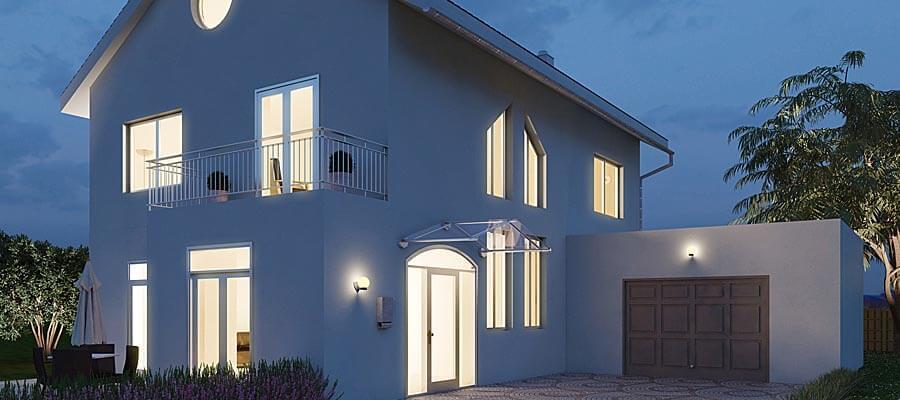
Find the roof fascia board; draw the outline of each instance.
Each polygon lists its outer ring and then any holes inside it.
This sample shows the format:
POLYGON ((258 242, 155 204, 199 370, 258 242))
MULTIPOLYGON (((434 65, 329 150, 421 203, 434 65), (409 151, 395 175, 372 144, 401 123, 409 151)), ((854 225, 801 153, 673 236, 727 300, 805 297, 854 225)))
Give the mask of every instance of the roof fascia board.
POLYGON ((132 31, 154 0, 129 0, 125 5, 64 90, 61 95, 61 109, 63 113, 90 119, 90 88, 132 31))
POLYGON ((576 103, 602 117, 607 121, 642 141, 666 153, 672 152, 668 146, 668 140, 664 137, 555 67, 543 61, 536 55, 449 0, 399 0, 516 68, 553 89, 576 103))

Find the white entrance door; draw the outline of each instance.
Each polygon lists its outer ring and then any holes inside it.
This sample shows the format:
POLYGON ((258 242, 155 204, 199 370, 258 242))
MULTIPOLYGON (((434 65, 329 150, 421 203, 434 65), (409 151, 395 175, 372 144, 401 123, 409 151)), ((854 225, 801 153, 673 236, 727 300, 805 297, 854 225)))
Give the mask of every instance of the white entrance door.
POLYGON ((429 274, 428 319, 428 355, 429 377, 428 392, 434 392, 459 388, 458 369, 459 360, 458 343, 458 271, 442 271, 430 270, 429 274))
POLYGON ((439 247, 418 253, 407 262, 407 395, 411 396, 429 392, 439 392, 474 385, 476 381, 476 277, 474 264, 466 257, 449 248, 439 247))
POLYGON ((192 297, 193 362, 193 366, 202 366, 229 365, 236 368, 248 367, 250 362, 250 277, 245 274, 203 274, 192 277, 192 297))
POLYGON ((266 196, 297 191, 311 190, 314 184, 313 177, 314 154, 313 139, 314 130, 319 126, 318 115, 318 77, 311 77, 258 90, 256 94, 256 136, 261 142, 261 177, 263 185, 262 195, 266 196))

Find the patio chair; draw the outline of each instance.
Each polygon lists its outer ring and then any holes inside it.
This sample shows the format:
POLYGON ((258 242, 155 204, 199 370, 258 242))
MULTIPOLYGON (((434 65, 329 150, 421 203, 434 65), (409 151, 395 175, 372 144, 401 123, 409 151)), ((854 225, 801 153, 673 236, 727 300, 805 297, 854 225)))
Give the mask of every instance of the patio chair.
POLYGON ((79 349, 89 350, 92 354, 108 354, 115 353, 115 344, 88 344, 84 345, 75 347, 79 349))
POLYGON ((136 346, 126 345, 125 354, 125 361, 122 375, 130 376, 136 374, 139 357, 139 348, 136 346))
POLYGON ((33 361, 37 379, 37 383, 43 386, 48 385, 49 381, 49 377, 46 370, 44 353, 43 348, 37 347, 33 349, 33 361))
POLYGON ((73 348, 74 349, 57 349, 53 351, 53 380, 66 379, 87 379, 91 378, 93 374, 92 363, 92 354, 89 350, 73 348))
MULTIPOLYGON (((270 170, 269 189, 272 195, 278 195, 283 193, 283 178, 281 164, 279 158, 270 158, 270 164, 271 172, 270 170)), ((291 190, 294 192, 311 190, 311 186, 310 184, 292 179, 291 190)))

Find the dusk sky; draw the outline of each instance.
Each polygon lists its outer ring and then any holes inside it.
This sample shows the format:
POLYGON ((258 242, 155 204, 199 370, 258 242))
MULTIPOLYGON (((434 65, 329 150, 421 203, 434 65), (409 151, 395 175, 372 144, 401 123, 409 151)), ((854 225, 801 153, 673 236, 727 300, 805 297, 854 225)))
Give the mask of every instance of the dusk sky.
MULTIPOLYGON (((735 146, 727 144, 727 135, 734 127, 755 121, 745 112, 756 99, 773 94, 782 78, 817 66, 835 64, 847 50, 861 49, 867 53, 866 66, 852 77, 884 89, 900 89, 899 1, 857 2, 826 0, 806 1, 594 0, 459 0, 460 4, 535 52, 546 48, 555 57, 557 66, 667 137, 677 154, 675 167, 649 180, 645 188, 645 228, 652 229, 726 224, 733 219, 732 206, 743 196, 722 180, 722 172, 736 160, 735 146)), ((0 143, 0 229, 62 244, 88 243, 88 121, 59 113, 59 94, 126 1, 122 0, 0 0, 0 143)), ((646 147, 644 154, 644 172, 664 163, 664 157, 646 147)), ((878 277, 868 273, 867 291, 877 290, 878 277)))

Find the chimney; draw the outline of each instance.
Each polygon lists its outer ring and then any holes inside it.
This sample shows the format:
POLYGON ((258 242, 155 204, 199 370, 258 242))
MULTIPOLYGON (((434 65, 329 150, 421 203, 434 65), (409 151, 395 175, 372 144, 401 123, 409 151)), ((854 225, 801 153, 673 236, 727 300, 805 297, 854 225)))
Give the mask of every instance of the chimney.
POLYGON ((549 54, 546 50, 542 50, 538 52, 538 57, 545 62, 550 65, 553 66, 555 61, 554 57, 549 54))

